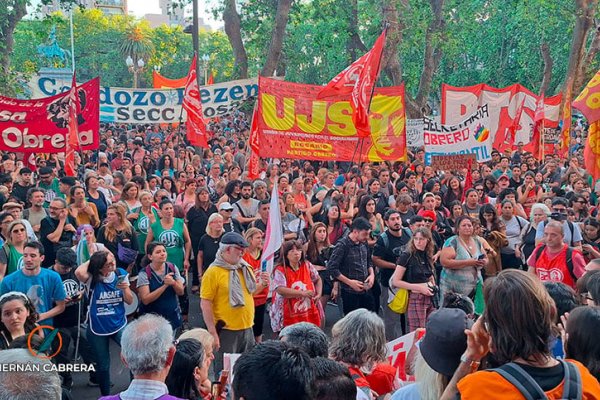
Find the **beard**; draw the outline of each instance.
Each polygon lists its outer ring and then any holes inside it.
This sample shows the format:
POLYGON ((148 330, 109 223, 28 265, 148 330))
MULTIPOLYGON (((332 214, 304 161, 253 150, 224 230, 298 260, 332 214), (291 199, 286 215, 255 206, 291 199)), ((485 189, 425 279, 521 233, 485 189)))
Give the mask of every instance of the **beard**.
POLYGON ((251 194, 249 194, 243 193, 245 194, 241 194, 241 197, 246 200, 250 198, 251 198, 251 194))

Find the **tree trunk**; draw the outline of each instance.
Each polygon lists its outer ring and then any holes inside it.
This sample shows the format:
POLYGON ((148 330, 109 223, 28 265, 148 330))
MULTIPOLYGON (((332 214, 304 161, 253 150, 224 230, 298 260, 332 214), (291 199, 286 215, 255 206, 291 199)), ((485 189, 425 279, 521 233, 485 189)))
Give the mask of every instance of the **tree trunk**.
POLYGON ((272 76, 276 69, 281 55, 286 28, 288 22, 289 14, 292 3, 293 0, 279 0, 277 6, 275 18, 275 24, 273 28, 271 39, 267 56, 261 74, 263 76, 272 76))
POLYGON ((398 46, 402 39, 402 35, 404 27, 399 18, 398 10, 399 2, 398 0, 383 0, 383 18, 388 24, 386 41, 386 45, 383 53, 382 68, 395 86, 401 85, 402 81, 402 69, 398 52, 398 46))
POLYGON ((361 39, 358 30, 358 7, 357 0, 349 0, 347 5, 350 9, 349 22, 348 31, 349 35, 347 43, 348 60, 348 64, 350 64, 357 60, 357 59, 369 50, 367 48, 361 39))
POLYGON ((591 67, 596 56, 600 50, 600 24, 598 24, 595 29, 594 36, 586 55, 585 60, 582 65, 582 70, 578 78, 575 82, 575 86, 580 88, 588 82, 596 71, 591 70, 591 67))
POLYGON ((248 77, 248 57, 242 40, 241 29, 241 20, 236 8, 236 0, 225 0, 225 7, 223 13, 224 28, 232 47, 235 61, 234 64, 234 70, 238 77, 243 79, 248 77))
POLYGON ((409 108, 407 102, 407 111, 410 117, 420 117, 429 112, 427 102, 431 88, 433 77, 439 65, 442 54, 441 45, 442 39, 441 35, 443 32, 445 24, 443 17, 443 12, 444 0, 430 0, 430 4, 433 16, 426 33, 425 40, 425 46, 423 68, 415 101, 415 105, 409 108))
POLYGON ((3 5, 13 11, 8 13, 6 20, 0 23, 0 66, 2 74, 6 77, 9 77, 10 61, 10 54, 12 53, 14 44, 14 31, 18 23, 27 13, 26 6, 27 2, 23 0, 13 0, 8 4, 3 5))
POLYGON ((563 93, 573 93, 578 92, 581 88, 581 83, 575 84, 581 75, 586 41, 589 32, 593 25, 593 20, 599 0, 575 0, 576 8, 576 23, 573 31, 572 42, 569 57, 569 62, 567 72, 563 86, 563 93))
POLYGON ((543 77, 539 93, 547 93, 552 77, 553 60, 552 60, 548 44, 544 42, 541 46, 540 49, 542 56, 544 66, 543 73, 543 77))

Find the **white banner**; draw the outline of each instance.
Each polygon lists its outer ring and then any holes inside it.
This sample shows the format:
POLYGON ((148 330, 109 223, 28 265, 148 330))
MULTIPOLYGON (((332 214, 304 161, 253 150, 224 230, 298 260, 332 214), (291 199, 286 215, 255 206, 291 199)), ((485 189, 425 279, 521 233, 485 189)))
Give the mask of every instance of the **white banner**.
MULTIPOLYGON (((170 89, 141 89, 106 87, 100 87, 100 120, 104 122, 129 123, 168 123, 179 122, 181 115, 182 121, 186 121, 186 115, 181 106, 183 100, 184 88, 170 89)), ((200 94, 205 118, 211 118, 221 116, 233 112, 248 98, 258 96, 258 85, 257 78, 218 83, 213 85, 200 87, 200 94)), ((68 91, 71 82, 52 78, 36 76, 29 84, 33 98, 38 98, 50 96, 68 91)))
POLYGON ((411 148, 420 147, 424 145, 423 137, 424 125, 423 119, 407 119, 406 130, 406 135, 407 147, 411 148))
POLYGON ((423 118, 424 126, 425 162, 428 166, 431 162, 431 156, 443 155, 462 154, 475 154, 478 162, 487 161, 491 159, 491 154, 493 142, 488 126, 490 125, 488 105, 483 105, 474 113, 456 125, 443 125, 430 118, 423 118))
MULTIPOLYGON (((525 99, 523 111, 519 122, 520 128, 517 132, 515 143, 522 142, 526 144, 530 142, 530 135, 532 130, 534 113, 539 96, 521 85, 517 84, 502 88, 496 88, 483 84, 466 87, 454 87, 443 83, 442 88, 442 123, 451 125, 460 123, 465 117, 474 113, 479 107, 487 103, 489 114, 489 128, 493 143, 497 134, 501 134, 503 139, 506 132, 512 125, 519 106, 525 99)), ((556 127, 559 120, 560 106, 562 94, 551 97, 545 98, 545 125, 549 127, 556 127)))

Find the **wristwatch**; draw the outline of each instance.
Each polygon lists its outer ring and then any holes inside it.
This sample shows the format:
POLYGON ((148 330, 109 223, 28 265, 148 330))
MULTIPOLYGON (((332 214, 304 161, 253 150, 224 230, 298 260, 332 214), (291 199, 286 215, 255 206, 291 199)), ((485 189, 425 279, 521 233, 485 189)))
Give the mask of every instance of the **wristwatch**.
POLYGON ((472 359, 467 358, 465 353, 463 353, 460 358, 460 360, 461 362, 466 364, 469 365, 471 372, 472 372, 476 371, 479 367, 480 365, 480 361, 470 360, 472 359))

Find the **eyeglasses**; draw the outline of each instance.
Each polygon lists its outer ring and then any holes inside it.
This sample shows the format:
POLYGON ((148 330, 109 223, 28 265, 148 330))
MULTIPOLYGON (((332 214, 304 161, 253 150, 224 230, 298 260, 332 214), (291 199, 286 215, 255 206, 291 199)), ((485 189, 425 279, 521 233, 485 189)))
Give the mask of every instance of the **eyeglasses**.
POLYGON ((230 209, 224 209, 220 211, 228 212, 232 212, 234 210, 230 209))
POLYGON ((432 223, 435 221, 432 219, 428 218, 424 218, 423 221, 427 223, 432 223))
POLYGON ((553 208, 555 207, 552 208, 553 212, 561 213, 565 213, 566 212, 566 208, 553 208))
POLYGON ((51 210, 62 210, 66 208, 62 207, 57 207, 49 206, 51 207, 47 207, 51 210))
POLYGON ((579 201, 574 201, 574 203, 585 204, 587 204, 587 201, 583 200, 577 200, 579 201))
POLYGON ((16 229, 12 230, 12 233, 19 233, 27 231, 23 228, 19 229, 16 229))
POLYGON ((482 192, 485 190, 483 188, 479 189, 478 187, 477 189, 474 189, 478 192, 482 192))

